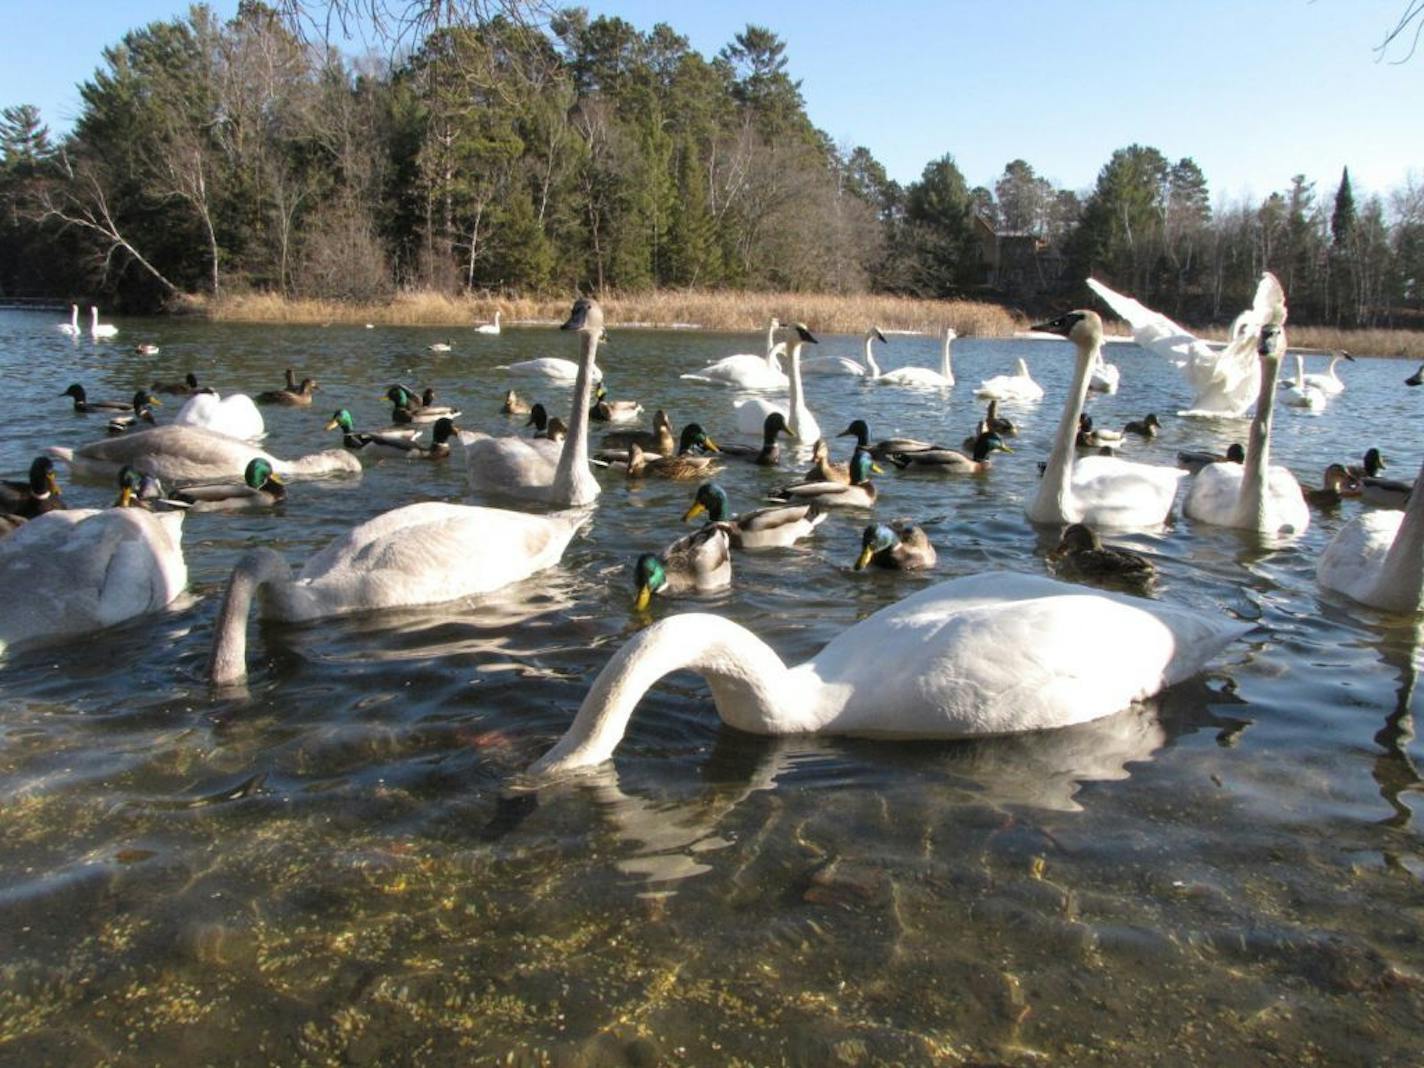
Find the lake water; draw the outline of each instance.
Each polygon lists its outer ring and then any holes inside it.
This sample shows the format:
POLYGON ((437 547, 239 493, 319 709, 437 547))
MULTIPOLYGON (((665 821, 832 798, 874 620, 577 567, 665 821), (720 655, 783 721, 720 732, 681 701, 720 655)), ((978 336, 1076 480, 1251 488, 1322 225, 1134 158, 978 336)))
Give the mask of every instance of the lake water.
MULTIPOLYGON (((80 642, 7 655, 0 674, 0 1061, 8 1064, 269 1063, 292 1064, 1418 1064, 1424 1005, 1424 934, 1415 627, 1320 592, 1314 560, 1355 503, 1283 546, 1178 518, 1162 533, 1113 539, 1154 556, 1161 599, 1260 623, 1201 676, 1150 704, 1083 728, 972 744, 754 738, 721 726, 701 680, 677 674, 648 694, 611 765, 536 795, 510 791, 511 780, 565 730, 593 676, 641 622, 632 612, 631 560, 678 537, 694 483, 627 484, 606 472, 595 516, 557 567, 489 601, 299 625, 252 625, 247 696, 214 698, 201 677, 223 581, 246 547, 270 544, 296 565, 339 532, 384 510, 420 499, 467 500, 461 466, 384 461, 355 479, 295 483, 281 515, 189 515, 183 534, 191 593, 169 611, 80 642)), ((425 351, 449 329, 293 327, 125 319, 114 343, 69 342, 52 328, 59 314, 0 313, 0 467, 17 479, 43 445, 80 444, 103 434, 102 417, 75 415, 57 394, 76 379, 101 398, 191 371, 222 392, 278 388, 287 365, 321 383, 314 409, 266 409, 269 450, 285 458, 337 444, 321 425, 341 405, 364 427, 385 426, 384 387, 394 380, 433 385, 469 429, 512 430, 497 410, 507 385, 566 413, 568 392, 491 369, 540 354, 576 357, 576 339, 544 327, 456 337, 451 354, 425 351)), ((1006 408, 1021 433, 984 479, 884 474, 879 517, 917 519, 940 550, 932 574, 854 573, 863 513, 837 514, 798 549, 737 556, 734 589, 714 597, 654 601, 652 616, 706 609, 742 622, 795 663, 861 617, 931 582, 995 567, 1040 574, 1054 535, 1031 528, 1021 510, 1056 423, 1073 361, 1062 343, 964 339, 954 346, 959 385, 946 395, 808 379, 810 403, 827 433, 863 416, 877 438, 900 433, 958 443, 981 415, 972 387, 1025 356, 1047 399, 1006 408)), ((1418 470, 1423 392, 1402 387, 1413 364, 1368 359, 1341 369, 1349 388, 1322 415, 1279 410, 1272 456, 1315 486, 1326 464, 1380 445, 1398 478, 1418 470)), ((734 440, 730 391, 677 379, 715 357, 760 348, 760 337, 617 329, 600 355, 610 390, 734 440)), ((1242 441, 1245 424, 1176 419, 1190 398, 1178 371, 1132 346, 1110 346, 1123 388, 1089 407, 1101 427, 1159 412, 1166 430, 1132 456, 1171 464, 1176 449, 1242 441)), ((774 472, 731 462, 719 479, 743 511, 800 465, 774 472)), ((938 366, 935 340, 895 335, 881 363, 938 366)), ((108 503, 111 486, 65 480, 70 506, 108 503)), ((858 355, 859 338, 831 337, 819 352, 858 355)))

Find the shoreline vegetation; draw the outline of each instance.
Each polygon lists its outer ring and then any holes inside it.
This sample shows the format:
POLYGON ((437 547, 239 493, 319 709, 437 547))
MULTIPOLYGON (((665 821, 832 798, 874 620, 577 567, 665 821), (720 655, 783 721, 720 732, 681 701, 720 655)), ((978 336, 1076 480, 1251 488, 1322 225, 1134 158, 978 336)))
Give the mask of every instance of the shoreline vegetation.
MULTIPOLYGON (((873 324, 883 330, 936 334, 947 324, 963 337, 1009 337, 1031 326, 1029 318, 995 303, 912 298, 881 294, 828 294, 710 290, 656 290, 626 294, 609 293, 600 297, 611 322, 622 328, 690 329, 723 332, 760 332, 773 314, 785 321, 802 321, 825 333, 860 334, 873 324)), ((203 296, 188 296, 176 310, 222 322, 306 324, 389 325, 465 328, 491 321, 498 310, 506 326, 561 322, 568 298, 452 296, 432 291, 406 291, 378 303, 282 297, 272 293, 237 294, 213 301, 203 296)), ((1345 349, 1359 356, 1424 360, 1424 332, 1381 328, 1359 329, 1296 325, 1288 330, 1292 348, 1328 350, 1345 349)), ((1202 338, 1225 341, 1226 326, 1193 328, 1202 338)), ((1111 335, 1130 335, 1126 325, 1105 317, 1111 335)))

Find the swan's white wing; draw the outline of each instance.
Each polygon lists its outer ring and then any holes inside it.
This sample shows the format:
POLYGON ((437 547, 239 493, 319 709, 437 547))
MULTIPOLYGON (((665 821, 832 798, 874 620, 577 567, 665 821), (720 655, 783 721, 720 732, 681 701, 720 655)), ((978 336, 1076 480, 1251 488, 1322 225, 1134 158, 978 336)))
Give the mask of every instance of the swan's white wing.
POLYGON ((482 438, 466 446, 465 455, 468 479, 472 487, 511 492, 552 486, 563 444, 545 439, 524 439, 511 436, 482 438))
POLYGON ((1071 481, 1071 495, 1082 521, 1090 525, 1121 529, 1154 526, 1163 522, 1170 511, 1180 482, 1187 472, 1179 468, 1130 462, 1115 457, 1090 456, 1075 460, 1071 481))
POLYGON ((1345 595, 1359 602, 1380 607, 1393 607, 1379 602, 1377 589, 1386 558, 1404 518, 1404 512, 1390 510, 1366 512, 1343 526, 1322 553, 1317 566, 1317 581, 1325 588, 1345 595))
POLYGON ((244 440, 253 440, 265 435, 265 424, 260 411, 250 397, 239 392, 220 399, 216 394, 197 394, 190 397, 179 410, 174 419, 174 425, 198 427, 244 440))

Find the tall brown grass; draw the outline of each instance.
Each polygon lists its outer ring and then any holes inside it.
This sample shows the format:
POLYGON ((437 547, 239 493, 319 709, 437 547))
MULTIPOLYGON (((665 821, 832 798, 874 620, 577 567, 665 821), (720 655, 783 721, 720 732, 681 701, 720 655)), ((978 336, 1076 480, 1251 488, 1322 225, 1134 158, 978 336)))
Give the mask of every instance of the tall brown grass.
MULTIPOLYGON (((662 290, 631 294, 610 293, 600 298, 610 325, 659 327, 692 326, 710 330, 747 331, 764 328, 769 317, 804 322, 812 329, 831 333, 860 332, 873 324, 883 329, 935 332, 948 325, 964 336, 1004 336, 1022 328, 1023 322, 999 305, 980 302, 924 300, 873 294, 848 295, 692 290, 662 290)), ((334 323, 465 327, 492 320, 496 310, 501 311, 503 324, 561 321, 568 311, 569 299, 453 297, 431 292, 405 292, 386 303, 364 304, 287 298, 267 293, 236 295, 214 303, 197 302, 190 309, 217 320, 292 323, 334 323)))

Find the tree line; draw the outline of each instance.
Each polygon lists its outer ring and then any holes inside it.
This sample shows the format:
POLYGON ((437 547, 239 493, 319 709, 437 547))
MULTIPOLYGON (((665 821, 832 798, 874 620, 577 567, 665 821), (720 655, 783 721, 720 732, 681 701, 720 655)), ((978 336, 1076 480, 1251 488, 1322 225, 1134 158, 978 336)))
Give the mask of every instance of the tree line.
POLYGON ((246 0, 228 22, 205 7, 128 32, 80 88, 81 112, 70 134, 55 140, 35 108, 20 103, 0 110, 0 294, 102 293, 132 309, 158 308, 192 292, 218 297, 247 289, 340 300, 384 300, 400 289, 523 293, 692 286, 999 299, 1023 305, 1085 300, 1080 281, 1092 274, 1190 322, 1228 318, 1249 299, 1261 269, 1275 269, 1290 294, 1293 320, 1348 325, 1417 324, 1424 309, 1424 191, 1410 180, 1390 196, 1355 200, 1347 171, 1331 191, 1299 176, 1260 203, 1211 203, 1206 177, 1190 157, 1172 162, 1155 148, 1133 144, 1113 153, 1089 191, 1058 189, 1023 159, 1010 161, 992 188, 970 187, 951 154, 929 162, 918 181, 901 186, 865 147, 838 144, 810 122, 781 37, 752 24, 709 59, 665 23, 643 33, 622 19, 563 9, 538 25, 496 9, 487 18, 431 25, 399 55, 353 57, 302 36, 280 10, 246 0), (991 234, 1015 235, 1054 268, 1048 285, 1026 292, 985 272, 991 234))

